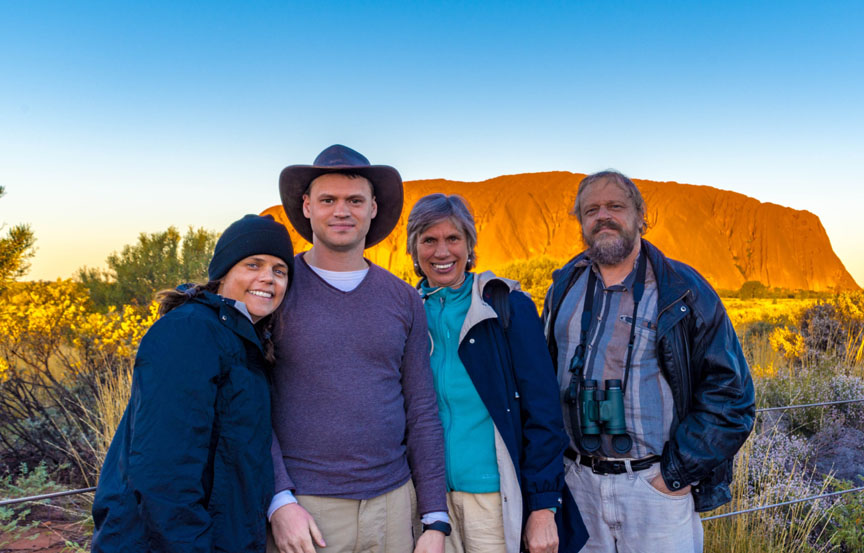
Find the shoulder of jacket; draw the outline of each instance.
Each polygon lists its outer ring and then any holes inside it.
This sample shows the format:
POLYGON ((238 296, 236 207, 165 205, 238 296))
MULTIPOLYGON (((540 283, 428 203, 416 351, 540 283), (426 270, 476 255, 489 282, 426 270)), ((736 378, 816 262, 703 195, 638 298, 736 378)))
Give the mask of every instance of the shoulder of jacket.
POLYGON ((234 334, 220 323, 218 317, 218 312, 214 307, 194 301, 190 301, 166 313, 154 323, 150 330, 157 333, 166 332, 183 336, 188 336, 206 333, 213 336, 234 334))
POLYGON ((481 273, 475 273, 474 276, 477 282, 477 286, 475 287, 482 295, 488 286, 500 286, 507 289, 510 292, 519 292, 525 295, 525 293, 521 288, 521 284, 515 280, 497 276, 491 271, 488 270, 481 273))
MULTIPOLYGON (((702 319, 709 318, 720 309, 725 310, 719 296, 709 282, 693 267, 683 262, 662 255, 662 259, 666 266, 663 270, 670 271, 676 280, 690 292, 689 297, 683 300, 690 305, 693 312, 702 319)), ((657 269, 654 268, 656 274, 657 269)))

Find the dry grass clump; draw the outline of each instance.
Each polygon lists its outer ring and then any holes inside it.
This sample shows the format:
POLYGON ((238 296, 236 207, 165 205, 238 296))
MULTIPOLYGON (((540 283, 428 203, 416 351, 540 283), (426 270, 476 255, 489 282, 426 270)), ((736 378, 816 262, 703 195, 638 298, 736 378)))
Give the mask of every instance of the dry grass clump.
MULTIPOLYGON (((820 483, 804 464, 807 454, 806 444, 777 431, 776 427, 772 430, 752 435, 736 456, 732 491, 733 497, 730 503, 706 515, 710 516, 757 508, 820 494, 825 491, 828 483, 820 483)), ((830 551, 831 547, 823 537, 830 512, 825 499, 754 511, 704 522, 705 536, 705 552, 710 553, 803 553, 830 551)))

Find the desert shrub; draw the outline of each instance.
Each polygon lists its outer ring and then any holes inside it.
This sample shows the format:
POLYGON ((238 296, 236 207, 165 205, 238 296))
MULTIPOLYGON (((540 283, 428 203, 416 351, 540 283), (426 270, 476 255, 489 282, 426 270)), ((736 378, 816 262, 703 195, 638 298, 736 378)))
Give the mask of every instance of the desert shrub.
POLYGON ((747 281, 742 284, 737 296, 742 299, 762 298, 766 297, 770 289, 759 281, 747 281))
MULTIPOLYGON (((774 378, 756 379, 757 395, 757 406, 762 407, 769 407, 839 401, 864 398, 864 378, 854 375, 838 373, 816 365, 776 374, 774 378)), ((845 424, 864 430, 864 402, 786 410, 780 416, 784 418, 789 429, 809 437, 833 421, 838 420, 845 424)))
MULTIPOLYGON (((864 551, 864 492, 858 491, 839 496, 832 509, 830 522, 832 528, 831 532, 830 543, 836 545, 844 552, 857 552, 864 551)), ((859 476, 858 484, 845 480, 831 481, 833 489, 837 491, 850 489, 864 485, 864 477, 859 476)))
POLYGON ((779 370, 783 369, 787 364, 783 355, 772 346, 771 337, 777 327, 776 323, 765 321, 756 321, 745 325, 738 329, 739 337, 743 351, 750 367, 751 373, 754 378, 769 377, 775 376, 779 370))
MULTIPOLYGON (((92 519, 90 515, 92 504, 92 494, 77 494, 16 504, 0 508, 0 551, 5 551, 4 546, 19 540, 35 540, 42 533, 56 536, 57 530, 44 522, 49 521, 61 521, 65 523, 63 534, 67 537, 67 546, 63 551, 86 551, 81 546, 68 539, 72 538, 86 544, 92 532, 92 519)), ((40 463, 31 469, 23 462, 16 470, 0 478, 0 498, 7 499, 35 496, 64 490, 66 487, 55 482, 54 475, 49 472, 45 463, 40 463)))
POLYGON ((15 465, 23 461, 33 464, 44 460, 51 470, 63 465, 70 466, 77 476, 69 475, 75 481, 91 482, 94 477, 95 449, 93 445, 94 433, 88 412, 98 395, 100 383, 130 364, 139 340, 156 317, 155 306, 142 310, 131 307, 100 313, 90 311, 87 290, 76 282, 59 280, 54 282, 12 283, 0 299, 0 326, 4 329, 0 342, 0 464, 15 465))
POLYGON ((545 256, 523 260, 516 260, 496 269, 496 274, 502 277, 519 281, 522 289, 530 294, 538 309, 542 309, 545 296, 552 281, 552 272, 564 265, 565 260, 558 259, 545 256))
POLYGON ((802 315, 799 325, 800 333, 803 338, 804 353, 811 361, 816 362, 824 359, 831 360, 839 349, 845 345, 847 337, 847 330, 844 326, 834 305, 827 303, 820 303, 806 310, 802 315))
MULTIPOLYGON (((33 248, 35 241, 35 237, 28 224, 18 224, 5 231, 0 237, 0 294, 9 283, 26 274, 29 268, 29 259, 33 257, 34 252, 33 248)), ((0 185, 0 198, 5 194, 5 188, 0 185)), ((0 231, 4 230, 6 222, 0 222, 0 231)))
POLYGON ((797 323, 797 330, 803 342, 803 351, 799 358, 802 363, 831 363, 856 364, 864 360, 864 291, 842 293, 824 302, 820 302, 803 311, 797 323))
MULTIPOLYGON (((50 479, 45 463, 39 463, 32 471, 25 462, 19 466, 17 474, 11 473, 0 478, 0 498, 8 499, 26 497, 59 491, 60 487, 50 479)), ((0 507, 0 547, 16 541, 38 525, 38 520, 32 520, 32 510, 34 505, 45 504, 48 500, 43 500, 38 503, 20 503, 5 507, 0 507)))
POLYGON ((121 252, 115 252, 107 257, 108 269, 80 268, 78 274, 78 279, 88 290, 96 308, 102 312, 110 306, 120 307, 129 304, 144 306, 148 305, 157 291, 187 282, 206 282, 208 265, 219 233, 202 229, 190 228, 182 237, 175 227, 169 227, 166 231, 149 234, 141 233, 136 244, 124 246, 121 252))
POLYGON ((800 316, 801 311, 814 304, 814 300, 804 299, 759 299, 743 300, 736 298, 724 298, 723 302, 731 321, 740 334, 746 331, 748 326, 760 322, 775 326, 780 325, 794 325, 800 316))
MULTIPOLYGON (((810 453, 804 440, 789 437, 775 428, 754 433, 735 457, 732 502, 705 515, 714 515, 756 508, 816 494, 823 488, 806 468, 810 453)), ((705 522, 705 552, 718 553, 732 551, 744 553, 773 553, 829 551, 830 547, 822 537, 829 513, 827 502, 818 501, 811 503, 800 503, 750 512, 730 517, 705 522)))

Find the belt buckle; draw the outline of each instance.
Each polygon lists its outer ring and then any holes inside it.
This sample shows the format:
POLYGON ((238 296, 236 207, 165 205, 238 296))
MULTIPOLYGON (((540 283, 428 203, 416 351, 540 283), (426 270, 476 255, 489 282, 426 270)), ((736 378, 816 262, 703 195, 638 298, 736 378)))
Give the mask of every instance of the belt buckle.
POLYGON ((598 463, 601 461, 595 457, 591 457, 591 469, 594 474, 601 475, 606 475, 607 473, 598 468, 598 463))

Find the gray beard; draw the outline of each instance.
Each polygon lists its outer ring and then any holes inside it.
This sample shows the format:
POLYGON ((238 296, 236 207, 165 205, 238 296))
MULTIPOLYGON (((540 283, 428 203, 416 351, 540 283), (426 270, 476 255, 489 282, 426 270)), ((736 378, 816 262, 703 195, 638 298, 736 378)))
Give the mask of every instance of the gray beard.
POLYGON ((625 260, 632 251, 635 245, 636 235, 629 235, 625 232, 613 240, 600 241, 596 241, 589 243, 588 256, 592 261, 602 265, 616 265, 625 260))

